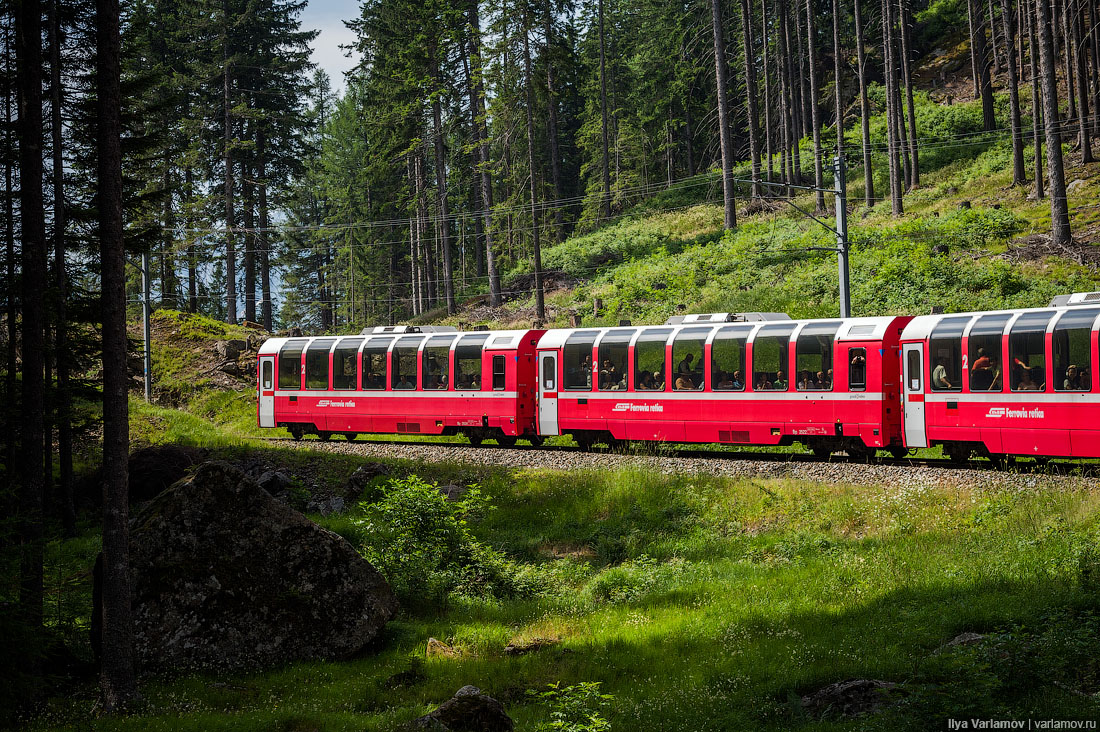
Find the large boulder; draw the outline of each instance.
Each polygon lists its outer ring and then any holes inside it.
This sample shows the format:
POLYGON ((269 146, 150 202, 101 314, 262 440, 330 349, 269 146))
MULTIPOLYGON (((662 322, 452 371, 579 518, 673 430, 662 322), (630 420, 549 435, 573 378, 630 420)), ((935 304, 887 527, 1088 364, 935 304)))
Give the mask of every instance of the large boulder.
POLYGON ((437 732, 512 732, 514 724, 499 701, 485 694, 476 686, 464 686, 456 692, 453 697, 428 714, 406 725, 406 729, 415 730, 433 730, 437 732))
POLYGON ((398 602, 384 578, 341 537, 320 527, 267 493, 252 479, 226 462, 202 463, 192 478, 162 493, 137 515, 130 530, 136 652, 145 672, 201 668, 248 669, 300 659, 330 659, 351 656, 369 645, 396 611, 398 602))
POLYGON ((130 455, 128 465, 130 499, 135 502, 151 499, 185 476, 189 470, 205 459, 205 453, 202 449, 181 445, 167 444, 147 447, 137 450, 130 455))

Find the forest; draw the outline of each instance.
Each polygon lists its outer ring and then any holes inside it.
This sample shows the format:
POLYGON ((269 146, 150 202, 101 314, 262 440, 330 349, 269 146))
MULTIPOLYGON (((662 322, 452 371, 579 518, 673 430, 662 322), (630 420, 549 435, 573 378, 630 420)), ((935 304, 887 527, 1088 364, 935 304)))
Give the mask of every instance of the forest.
POLYGON ((365 0, 348 12, 353 70, 337 84, 309 60, 317 32, 302 25, 306 0, 8 0, 0 9, 2 47, 0 143, 3 258, 4 419, 0 546, 8 584, 0 595, 0 628, 11 641, 8 698, 35 700, 45 692, 43 660, 52 641, 43 617, 44 553, 52 536, 74 537, 88 520, 80 492, 101 494, 103 604, 101 685, 105 710, 124 709, 138 694, 129 639, 127 464, 135 325, 142 303, 271 332, 296 328, 315 334, 460 315, 471 303, 497 308, 507 299, 533 298, 533 321, 547 323, 544 278, 596 274, 606 262, 595 256, 569 269, 560 254, 545 268, 544 253, 626 222, 649 200, 649 213, 676 213, 707 199, 721 203, 722 230, 735 233, 748 215, 810 190, 808 213, 823 215, 832 206, 833 156, 846 159, 852 210, 885 212, 901 220, 922 183, 925 159, 978 140, 1008 144, 1012 187, 1049 204, 1048 236, 1053 248, 1074 247, 1065 164, 1090 164, 1100 125, 1100 0, 680 0, 463 0, 365 0), (926 108, 978 103, 973 130, 929 130, 926 108), (76 473, 90 462, 98 469, 92 487, 76 473), (936 65, 940 56, 966 57, 962 66, 936 65))

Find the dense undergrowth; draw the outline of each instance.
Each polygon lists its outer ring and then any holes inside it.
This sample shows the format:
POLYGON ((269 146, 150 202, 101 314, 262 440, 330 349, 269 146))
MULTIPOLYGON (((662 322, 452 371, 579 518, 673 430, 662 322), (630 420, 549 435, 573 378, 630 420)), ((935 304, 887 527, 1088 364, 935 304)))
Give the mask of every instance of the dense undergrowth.
MULTIPOLYGON (((523 731, 549 721, 553 710, 544 697, 528 692, 595 682, 610 699, 599 712, 616 730, 843 729, 941 729, 949 717, 1093 719, 1100 711, 1094 693, 1100 690, 1100 490, 1089 488, 1052 490, 1040 476, 1007 480, 1002 488, 936 487, 873 488, 782 480, 736 480, 705 475, 663 476, 640 470, 579 473, 394 463, 397 478, 376 480, 351 514, 313 518, 352 541, 381 566, 405 600, 402 613, 387 629, 380 651, 342 662, 296 664, 264 673, 146 680, 143 705, 130 717, 96 719, 93 684, 85 683, 52 698, 32 728, 385 730, 425 712, 465 684, 476 684, 503 701, 523 731), (878 678, 903 684, 895 704, 877 715, 852 719, 810 719, 798 703, 799 696, 828 683, 851 678, 878 678), (446 503, 426 481, 478 486, 462 503, 446 503), (430 636, 451 646, 454 656, 425 657, 430 636), (977 644, 941 648, 962 631, 985 634, 977 644), (504 653, 506 645, 538 647, 524 656, 504 653), (382 557, 388 546, 413 549, 382 557)), ((79 540, 51 546, 48 578, 61 627, 76 638, 89 610, 86 582, 65 580, 92 560, 98 537, 91 529, 79 540)), ((326 462, 333 482, 352 471, 355 458, 269 449, 272 458, 326 462)))

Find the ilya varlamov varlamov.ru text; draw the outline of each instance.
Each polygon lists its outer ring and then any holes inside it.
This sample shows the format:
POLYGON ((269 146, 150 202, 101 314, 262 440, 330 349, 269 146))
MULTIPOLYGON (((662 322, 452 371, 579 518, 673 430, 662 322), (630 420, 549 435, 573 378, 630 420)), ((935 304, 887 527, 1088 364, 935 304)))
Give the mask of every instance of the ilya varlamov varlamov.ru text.
POLYGON ((1094 730, 1098 727, 1096 721, 1088 720, 1010 720, 976 719, 972 718, 960 720, 952 719, 947 720, 949 730, 980 730, 984 729, 1029 730, 1094 730))

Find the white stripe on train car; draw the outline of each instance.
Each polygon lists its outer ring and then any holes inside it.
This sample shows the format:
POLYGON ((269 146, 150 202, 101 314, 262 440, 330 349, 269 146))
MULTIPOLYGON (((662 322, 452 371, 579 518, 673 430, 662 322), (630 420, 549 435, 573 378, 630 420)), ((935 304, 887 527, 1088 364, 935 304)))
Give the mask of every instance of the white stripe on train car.
POLYGON ((559 391, 558 398, 564 401, 575 401, 581 399, 615 400, 672 401, 692 401, 707 400, 730 401, 878 401, 882 399, 882 392, 759 392, 702 392, 698 391, 676 392, 657 392, 650 394, 643 392, 613 391, 595 392, 575 392, 559 391))
POLYGON ((410 390, 406 391, 340 390, 327 391, 317 390, 277 390, 274 396, 281 397, 318 398, 365 399, 390 398, 474 398, 491 399, 514 398, 518 395, 516 391, 448 391, 444 390, 434 391, 420 391, 410 390))
POLYGON ((1005 402, 1009 403, 1100 404, 1100 394, 1085 392, 1060 392, 1046 393, 1042 392, 986 393, 972 393, 964 394, 956 392, 928 393, 925 398, 925 402, 940 403, 950 402, 967 403, 986 403, 1005 402))

